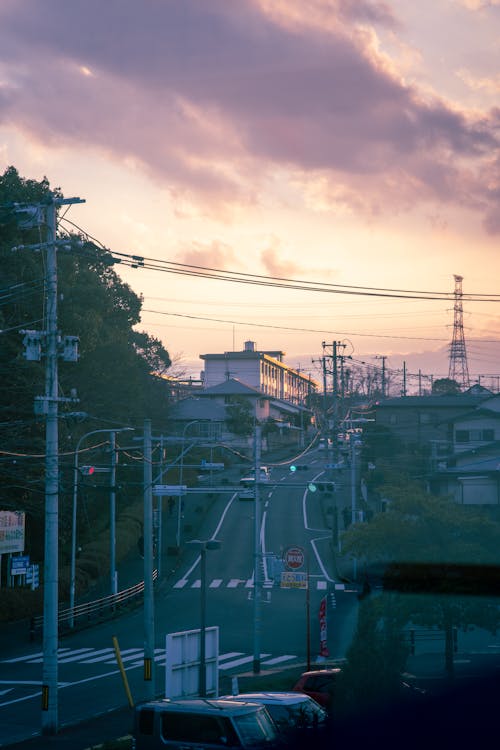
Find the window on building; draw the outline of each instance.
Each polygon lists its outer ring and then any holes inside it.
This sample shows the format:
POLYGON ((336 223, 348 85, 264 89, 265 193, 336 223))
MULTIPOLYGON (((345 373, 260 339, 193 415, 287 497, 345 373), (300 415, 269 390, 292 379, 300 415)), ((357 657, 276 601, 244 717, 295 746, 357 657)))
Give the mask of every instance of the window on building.
POLYGON ((457 430, 455 434, 455 442, 459 443, 480 442, 492 442, 495 438, 494 433, 494 429, 474 429, 470 430, 457 430))

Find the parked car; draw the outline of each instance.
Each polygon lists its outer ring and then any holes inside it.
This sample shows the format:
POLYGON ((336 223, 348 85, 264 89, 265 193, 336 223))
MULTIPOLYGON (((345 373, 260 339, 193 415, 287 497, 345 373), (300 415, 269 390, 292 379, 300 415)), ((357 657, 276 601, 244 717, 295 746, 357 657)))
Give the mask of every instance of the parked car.
POLYGON ((226 696, 226 698, 236 701, 248 701, 264 705, 274 722, 281 736, 285 739, 289 738, 297 740, 303 732, 309 734, 313 731, 323 729, 327 721, 327 713, 316 701, 307 695, 295 692, 254 692, 239 694, 235 696, 226 696))
POLYGON ((266 750, 277 747, 280 741, 278 732, 265 707, 258 703, 243 702, 226 699, 193 699, 174 700, 166 699, 151 701, 137 706, 134 711, 133 742, 133 750, 155 750, 159 748, 174 750, 201 750, 214 750, 223 747, 235 747, 252 750, 266 750))
POLYGON ((327 710, 332 709, 336 683, 341 671, 341 667, 336 667, 319 670, 313 670, 304 672, 292 688, 293 692, 299 692, 304 693, 312 698, 321 706, 327 710))

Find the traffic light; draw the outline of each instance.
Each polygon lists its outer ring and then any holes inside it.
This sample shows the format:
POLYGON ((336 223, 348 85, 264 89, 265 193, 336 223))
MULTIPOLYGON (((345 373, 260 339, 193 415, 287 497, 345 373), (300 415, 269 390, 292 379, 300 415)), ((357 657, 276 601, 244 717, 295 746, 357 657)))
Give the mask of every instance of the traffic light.
POLYGON ((308 469, 308 465, 297 465, 293 464, 291 465, 290 466, 290 471, 293 472, 299 471, 303 471, 308 469))
POLYGON ((320 491, 321 492, 330 492, 328 493, 336 492, 336 487, 335 483, 327 482, 311 482, 308 486, 309 491, 312 492, 320 491))
POLYGON ((83 476, 90 476, 94 474, 95 472, 95 466, 81 466, 80 470, 83 476))

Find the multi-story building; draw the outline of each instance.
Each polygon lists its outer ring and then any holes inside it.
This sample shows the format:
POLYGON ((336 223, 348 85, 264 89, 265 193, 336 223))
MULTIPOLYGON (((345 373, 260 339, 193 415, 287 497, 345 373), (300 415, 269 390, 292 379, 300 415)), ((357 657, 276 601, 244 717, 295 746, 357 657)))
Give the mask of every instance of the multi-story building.
POLYGON ((319 385, 309 377, 289 367, 283 362, 284 352, 276 350, 270 351, 257 351, 253 341, 246 341, 244 350, 200 355, 205 364, 202 375, 204 388, 210 388, 231 379, 236 379, 256 389, 266 396, 299 405, 307 405, 311 395, 319 385))

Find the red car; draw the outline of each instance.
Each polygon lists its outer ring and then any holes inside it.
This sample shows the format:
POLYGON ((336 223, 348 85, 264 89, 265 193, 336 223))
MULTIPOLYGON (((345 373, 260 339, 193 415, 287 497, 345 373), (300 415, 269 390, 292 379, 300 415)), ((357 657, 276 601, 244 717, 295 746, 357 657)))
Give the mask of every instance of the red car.
POLYGON ((292 689, 295 692, 301 692, 308 695, 327 710, 332 707, 336 681, 341 671, 340 667, 318 670, 306 671, 301 676, 292 689))

